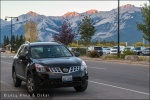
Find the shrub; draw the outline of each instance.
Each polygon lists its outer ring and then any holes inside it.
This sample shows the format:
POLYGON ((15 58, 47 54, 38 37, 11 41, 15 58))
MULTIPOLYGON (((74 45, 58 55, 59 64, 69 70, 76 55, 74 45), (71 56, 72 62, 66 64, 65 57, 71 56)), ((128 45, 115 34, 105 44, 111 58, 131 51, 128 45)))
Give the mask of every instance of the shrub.
POLYGON ((93 58, 97 58, 100 57, 99 53, 95 50, 90 52, 89 51, 89 55, 88 53, 89 57, 93 58))
POLYGON ((124 59, 126 55, 135 55, 135 52, 134 51, 126 50, 122 52, 124 53, 120 55, 120 58, 124 59))
POLYGON ((86 48, 76 48, 75 51, 80 53, 80 55, 86 55, 86 48))

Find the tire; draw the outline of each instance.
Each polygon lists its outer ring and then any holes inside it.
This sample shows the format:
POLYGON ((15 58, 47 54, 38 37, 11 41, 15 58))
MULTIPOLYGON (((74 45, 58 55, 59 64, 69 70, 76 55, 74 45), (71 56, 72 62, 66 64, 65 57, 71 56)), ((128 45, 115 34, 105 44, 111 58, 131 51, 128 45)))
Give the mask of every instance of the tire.
POLYGON ((20 79, 16 76, 16 72, 14 70, 13 72, 13 82, 15 87, 20 87, 21 85, 22 80, 20 79))
POLYGON ((31 95, 33 95, 34 93, 35 97, 38 92, 38 90, 35 85, 35 82, 32 76, 29 74, 27 78, 27 84, 26 82, 28 93, 31 95))
POLYGON ((140 56, 143 56, 143 53, 139 53, 140 56))
POLYGON ((74 89, 78 92, 83 92, 87 89, 88 83, 87 81, 84 85, 79 86, 75 86, 74 89))

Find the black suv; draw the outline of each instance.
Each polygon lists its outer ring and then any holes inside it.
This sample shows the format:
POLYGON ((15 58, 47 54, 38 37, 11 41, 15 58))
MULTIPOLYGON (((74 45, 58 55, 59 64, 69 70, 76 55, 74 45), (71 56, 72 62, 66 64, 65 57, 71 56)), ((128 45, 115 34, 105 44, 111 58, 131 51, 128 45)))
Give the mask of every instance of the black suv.
POLYGON ((74 88, 77 92, 81 92, 85 91, 88 85, 88 76, 87 67, 85 62, 79 58, 75 57, 69 50, 66 46, 60 43, 54 42, 35 42, 33 43, 25 42, 25 44, 21 45, 17 53, 14 57, 14 59, 12 67, 12 76, 15 88, 21 86, 21 82, 24 81, 26 82, 28 91, 30 94, 34 94, 38 92, 37 91, 49 88, 49 89, 53 88, 64 87, 74 87, 74 88))

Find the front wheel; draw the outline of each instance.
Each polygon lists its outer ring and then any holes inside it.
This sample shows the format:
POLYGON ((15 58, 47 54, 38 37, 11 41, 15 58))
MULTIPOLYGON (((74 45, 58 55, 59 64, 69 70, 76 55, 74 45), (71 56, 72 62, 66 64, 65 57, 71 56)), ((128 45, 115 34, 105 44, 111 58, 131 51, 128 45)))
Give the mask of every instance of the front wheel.
POLYGON ((34 79, 33 79, 31 75, 28 75, 27 80, 27 89, 30 95, 34 95, 32 94, 36 95, 38 91, 35 85, 34 79))
POLYGON ((79 86, 75 86, 74 89, 78 92, 83 92, 87 89, 88 83, 87 81, 84 85, 79 86))

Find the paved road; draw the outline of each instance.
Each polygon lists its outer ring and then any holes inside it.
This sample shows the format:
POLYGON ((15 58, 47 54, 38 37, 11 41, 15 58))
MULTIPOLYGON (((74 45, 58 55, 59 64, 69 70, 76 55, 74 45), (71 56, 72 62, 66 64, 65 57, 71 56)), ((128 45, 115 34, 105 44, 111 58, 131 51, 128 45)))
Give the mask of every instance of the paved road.
MULTIPOLYGON (((138 99, 142 100, 145 99, 149 99, 150 95, 149 86, 149 76, 150 78, 149 70, 149 66, 137 65, 119 64, 115 63, 111 63, 92 61, 86 61, 87 65, 88 65, 89 79, 89 84, 88 88, 85 92, 81 93, 77 93, 73 88, 64 88, 54 89, 53 92, 53 99, 138 99)), ((27 93, 26 89, 26 85, 24 82, 21 87, 17 88, 14 87, 13 84, 11 76, 11 67, 12 63, 13 55, 1 53, 1 91, 19 91, 19 93, 25 94, 27 93)), ((5 94, 5 97, 14 99, 14 97, 10 97, 9 92, 5 92, 8 93, 7 95, 5 94)), ((0 95, 4 98, 4 94, 0 95)), ((34 99, 29 97, 28 99, 34 99)), ((2 92, 2 93, 6 93, 4 92, 2 92)), ((17 92, 12 92, 15 93, 17 92)))

